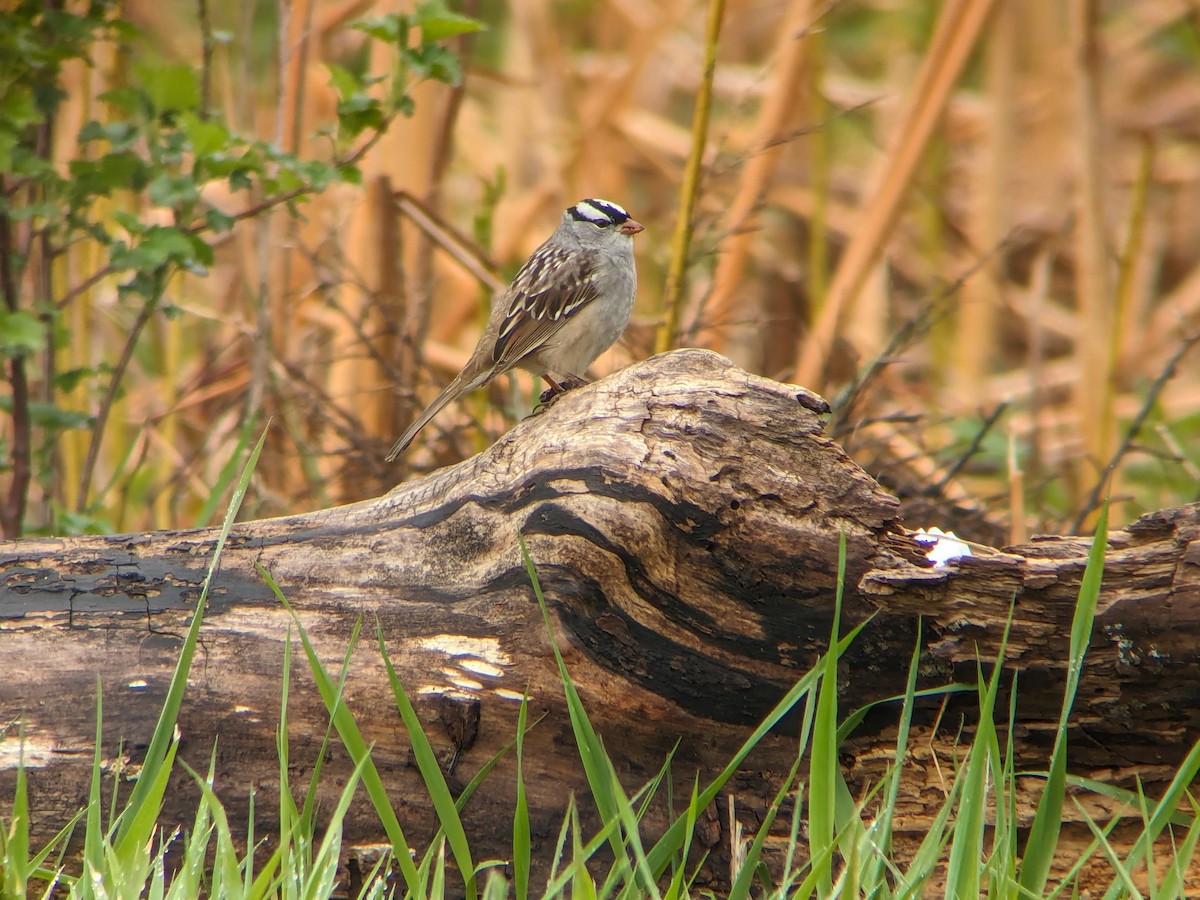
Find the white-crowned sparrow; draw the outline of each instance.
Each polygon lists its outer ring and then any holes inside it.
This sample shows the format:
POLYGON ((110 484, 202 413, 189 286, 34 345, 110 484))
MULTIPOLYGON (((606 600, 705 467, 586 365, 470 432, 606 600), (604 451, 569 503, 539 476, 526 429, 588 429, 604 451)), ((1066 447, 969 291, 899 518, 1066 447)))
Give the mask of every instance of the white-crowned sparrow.
POLYGON ((524 262, 507 291, 495 300, 485 329, 463 370, 418 417, 390 451, 386 461, 393 461, 411 442, 417 434, 446 404, 517 366, 545 378, 554 392, 563 390, 557 380, 580 383, 589 365, 621 335, 629 320, 637 290, 632 237, 644 229, 620 205, 600 199, 584 199, 565 210, 556 231, 524 262))

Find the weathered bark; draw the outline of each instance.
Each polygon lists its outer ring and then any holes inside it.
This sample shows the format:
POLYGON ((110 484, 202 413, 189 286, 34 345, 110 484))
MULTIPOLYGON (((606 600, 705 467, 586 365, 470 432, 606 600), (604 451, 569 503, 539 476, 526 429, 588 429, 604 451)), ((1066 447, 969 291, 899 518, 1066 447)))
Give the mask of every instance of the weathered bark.
MULTIPOLYGON (((555 616, 556 634, 578 688, 628 787, 651 778, 678 739, 673 771, 685 794, 696 771, 711 777, 828 643, 840 531, 847 541, 846 624, 877 614, 843 660, 841 698, 847 709, 901 692, 921 617, 925 684, 974 679, 976 654, 994 655, 1012 599, 1017 599, 1007 661, 1020 672, 1018 745, 1024 762, 1041 763, 1055 733, 1070 622, 1089 541, 1053 537, 933 571, 898 524, 898 504, 822 433, 819 397, 745 373, 710 352, 665 354, 567 395, 472 460, 407 483, 372 502, 235 527, 212 594, 182 719, 182 758, 202 770, 217 741, 217 787, 234 823, 243 822, 252 789, 260 834, 270 830, 278 779, 275 740, 288 617, 255 571, 258 564, 274 575, 328 665, 338 666, 356 617, 381 624, 388 650, 432 737, 463 782, 514 736, 518 697, 528 689, 535 716, 548 713, 526 740, 525 768, 536 841, 554 841, 568 791, 586 794, 547 638, 517 545, 523 534, 555 616), (471 745, 473 703, 479 701, 477 737, 471 745)), ((110 758, 148 741, 213 547, 215 531, 31 540, 0 545, 0 718, 22 725, 38 833, 46 837, 84 802, 93 743, 96 678, 104 689, 104 750, 110 758)), ((1153 515, 1111 536, 1104 594, 1071 734, 1073 770, 1107 780, 1161 782, 1199 735, 1200 506, 1153 515)), ((354 652, 346 691, 414 844, 435 828, 372 638, 354 652)), ((738 815, 753 827, 791 762, 795 740, 786 722, 758 748, 734 785, 738 815)), ((509 848, 514 766, 506 760, 472 801, 465 816, 479 858, 504 857, 509 848)), ((965 699, 934 730, 934 708, 923 715, 903 801, 916 836, 928 822, 925 798, 939 786, 930 755, 951 750, 965 699)), ((293 784, 304 784, 328 721, 304 665, 295 663, 289 713, 293 784)), ((859 729, 843 760, 861 784, 883 771, 896 711, 880 710, 859 729)), ((364 800, 346 822, 352 840, 379 839, 377 822, 364 800)), ((167 818, 186 821, 194 794, 183 779, 168 801, 167 818)), ((10 790, 17 729, 0 743, 0 790, 10 790)), ((726 843, 723 820, 707 829, 716 879, 726 843)), ((350 769, 337 747, 325 781, 332 794, 350 769)))

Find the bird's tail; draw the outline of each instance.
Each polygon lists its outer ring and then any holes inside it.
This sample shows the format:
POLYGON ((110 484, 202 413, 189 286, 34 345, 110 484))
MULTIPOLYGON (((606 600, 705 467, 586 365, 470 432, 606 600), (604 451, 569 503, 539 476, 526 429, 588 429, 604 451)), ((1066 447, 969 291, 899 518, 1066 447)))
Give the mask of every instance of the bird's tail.
POLYGON ((456 377, 417 418, 394 445, 386 457, 386 462, 392 462, 409 446, 421 429, 451 401, 485 382, 487 377, 472 379, 469 383, 465 377, 465 371, 456 377))

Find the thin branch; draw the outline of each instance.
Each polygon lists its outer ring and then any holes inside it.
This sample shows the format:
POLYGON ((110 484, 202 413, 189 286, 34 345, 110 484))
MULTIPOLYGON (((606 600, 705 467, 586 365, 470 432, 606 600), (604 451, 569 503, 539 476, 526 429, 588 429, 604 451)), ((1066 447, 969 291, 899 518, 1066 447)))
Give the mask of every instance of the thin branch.
MULTIPOLYGON (((229 217, 236 222, 255 217, 266 211, 318 190, 311 182, 256 202, 229 217)), ((65 308, 70 302, 105 278, 114 274, 118 269, 111 262, 97 270, 65 294, 54 303, 58 309, 65 308)), ((386 117, 380 129, 349 155, 333 162, 332 166, 339 169, 354 165, 381 139, 395 117, 393 113, 386 117)), ((196 235, 212 229, 209 223, 201 218, 185 229, 187 234, 196 235)))
POLYGON ((212 60, 215 43, 209 11, 208 0, 197 0, 197 6, 198 18, 201 35, 200 109, 199 118, 206 121, 210 117, 211 103, 212 60))
POLYGON ((397 206, 424 234, 431 241, 450 255, 486 288, 494 293, 502 292, 506 287, 494 273, 496 266, 484 249, 463 234, 422 201, 400 189, 393 194, 397 206))
POLYGON ((1006 249, 1015 236, 1011 234, 978 260, 927 302, 919 312, 904 322, 896 331, 889 342, 874 358, 866 369, 847 385, 833 402, 834 418, 830 426, 830 434, 839 440, 848 428, 847 420, 856 403, 878 375, 905 347, 909 346, 932 326, 934 322, 949 312, 947 301, 956 296, 968 279, 985 267, 992 258, 1006 249))
MULTIPOLYGON (((20 535, 31 477, 31 429, 29 388, 24 356, 18 353, 9 356, 9 377, 11 392, 13 430, 11 450, 11 480, 7 497, 0 509, 0 524, 6 538, 15 539, 20 535)), ((9 215, 0 214, 0 290, 3 294, 4 306, 9 313, 15 312, 19 309, 16 279, 12 267, 13 254, 11 222, 9 215)), ((0 194, 4 189, 4 176, 0 174, 0 194)))
POLYGON ((998 404, 991 414, 985 419, 982 425, 976 432, 967 448, 953 464, 948 468, 943 476, 932 488, 934 495, 939 495, 975 454, 979 451, 984 439, 1008 408, 1010 404, 1006 401, 998 404))
POLYGON ((1166 364, 1148 391, 1141 407, 1126 431, 1123 439, 1094 485, 1085 502, 1072 524, 1070 531, 1077 534, 1091 513, 1100 507, 1103 494, 1115 469, 1130 450, 1168 382, 1173 379, 1180 363, 1195 345, 1200 342, 1200 332, 1185 338, 1166 364))

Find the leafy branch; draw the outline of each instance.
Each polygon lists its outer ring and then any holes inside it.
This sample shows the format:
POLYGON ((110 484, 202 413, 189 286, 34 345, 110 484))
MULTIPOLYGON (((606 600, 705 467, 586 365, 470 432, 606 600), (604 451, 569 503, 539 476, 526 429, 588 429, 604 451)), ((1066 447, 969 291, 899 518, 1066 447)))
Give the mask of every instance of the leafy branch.
MULTIPOLYGON (((300 201, 336 183, 361 183, 358 166, 396 119, 414 112, 413 87, 427 79, 455 84, 462 78, 459 60, 440 42, 483 25, 446 8, 441 0, 418 4, 414 12, 381 16, 353 27, 391 49, 390 69, 381 77, 330 65, 330 79, 338 95, 337 120, 321 131, 333 147, 328 161, 304 159, 263 140, 237 134, 211 102, 211 46, 207 45, 200 65, 134 63, 130 78, 100 96, 110 115, 87 122, 77 134, 77 153, 65 162, 52 157, 51 135, 66 94, 62 82, 63 65, 74 60, 90 63, 97 43, 112 42, 135 47, 142 36, 122 18, 115 0, 98 0, 78 14, 27 0, 0 14, 0 181, 0 357, 5 361, 9 391, 0 404, 12 417, 8 435, 0 438, 0 468, 12 476, 7 497, 0 504, 0 526, 10 538, 22 532, 31 484, 61 485, 57 444, 66 429, 90 426, 92 432, 79 483, 77 511, 90 509, 91 484, 110 413, 146 325, 156 316, 179 314, 163 297, 176 274, 207 275, 215 256, 213 238, 283 205, 296 215, 300 201), (66 326, 72 306, 107 280, 117 280, 118 304, 131 308, 133 321, 114 365, 66 373, 61 381, 52 368, 56 353, 71 337, 66 326), (82 243, 97 249, 103 262, 73 284, 62 284, 64 267, 49 264, 82 243), (98 382, 98 406, 92 416, 65 414, 56 401, 82 382, 98 382), (249 198, 238 212, 226 213, 205 200, 207 189, 218 184, 249 198), (46 402, 36 405, 26 360, 44 359, 38 389, 46 402)), ((201 23, 210 36, 206 5, 201 3, 201 23)))

